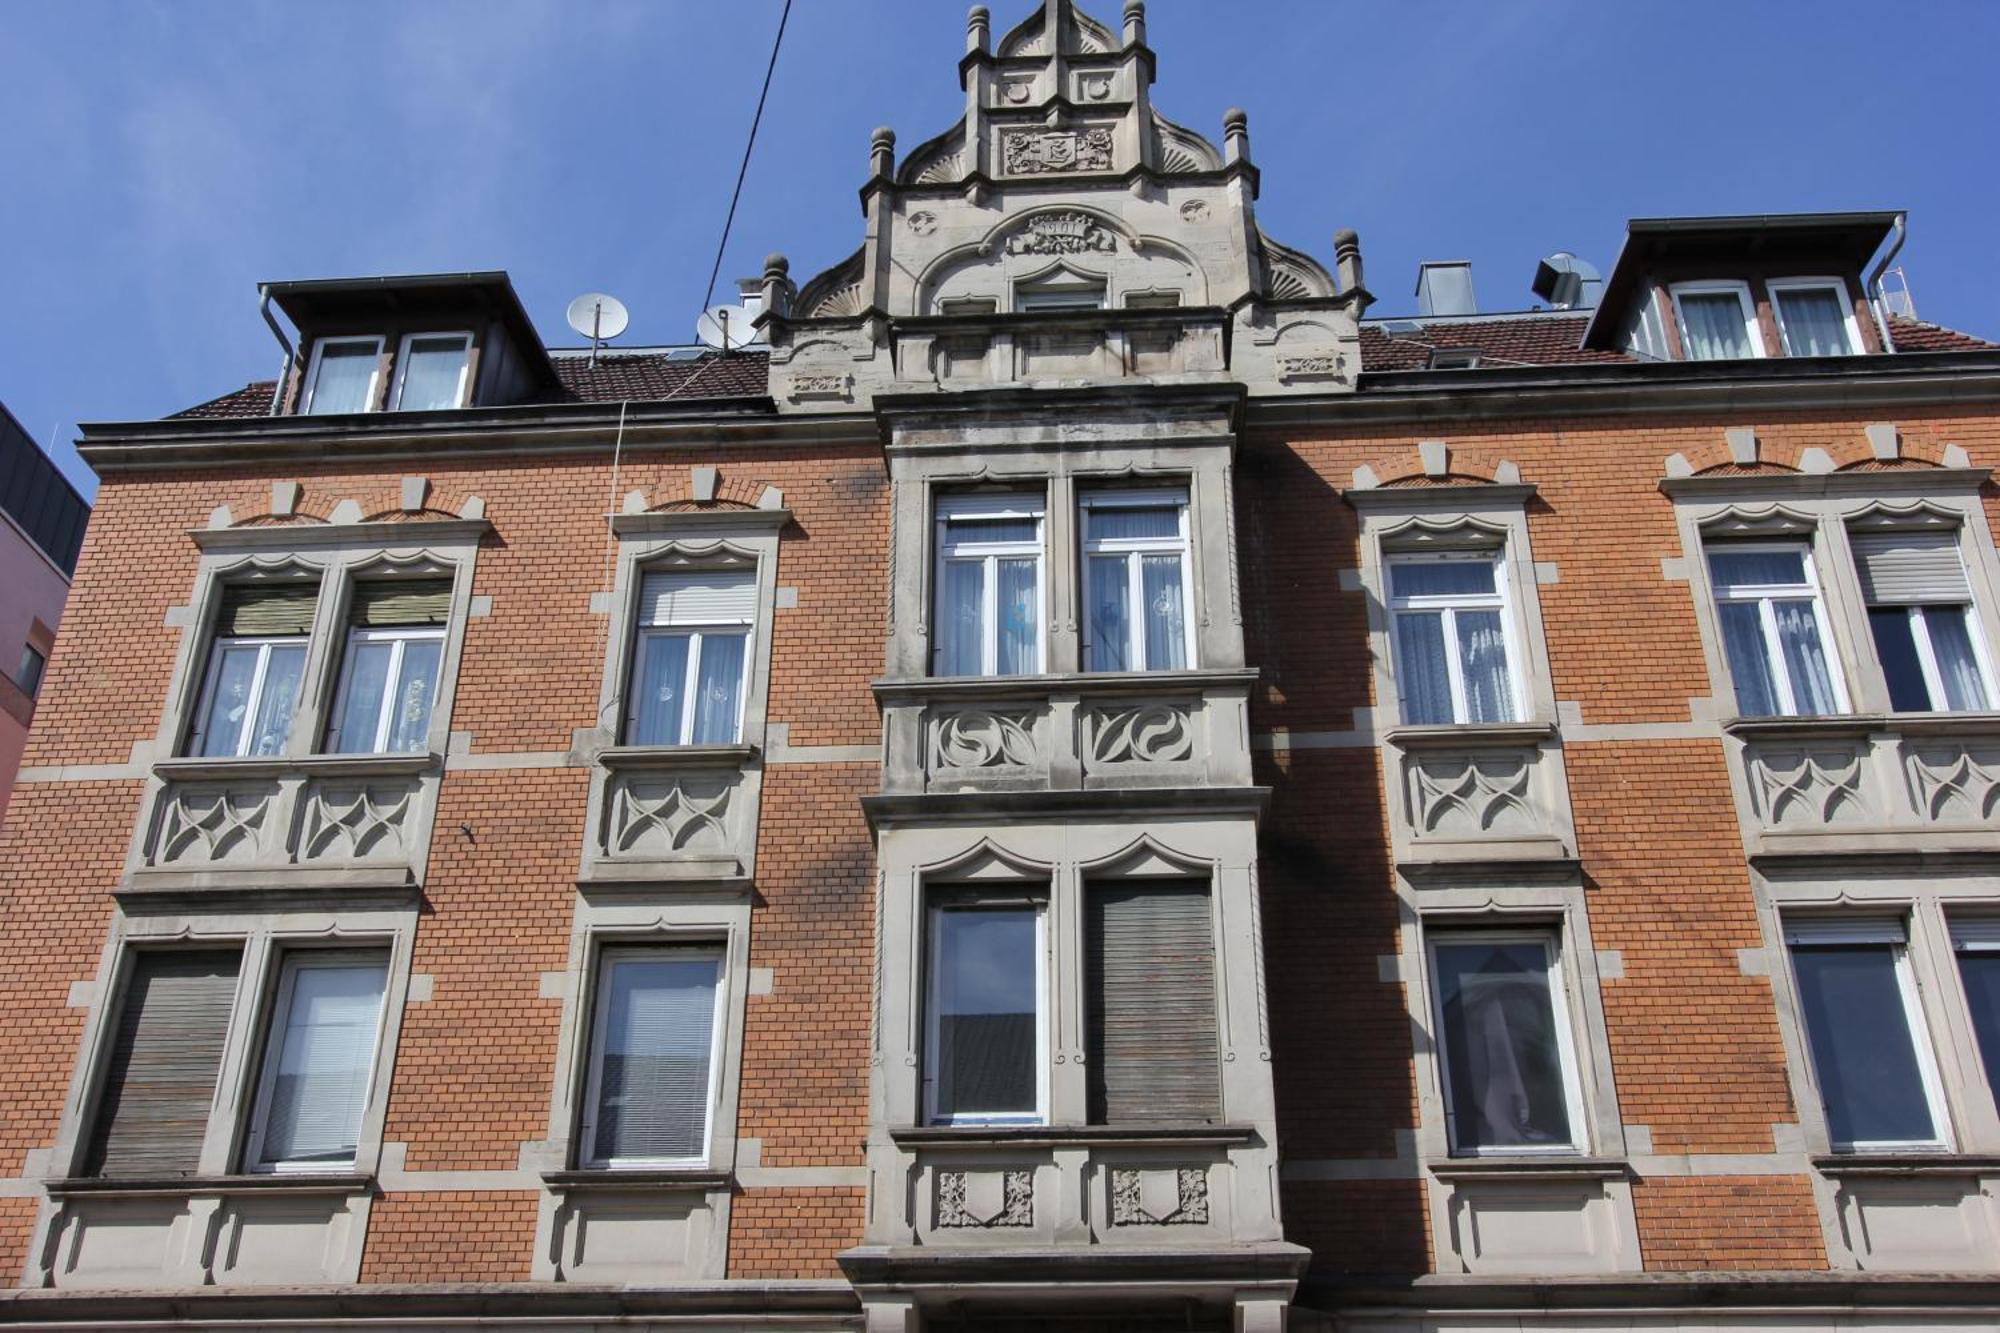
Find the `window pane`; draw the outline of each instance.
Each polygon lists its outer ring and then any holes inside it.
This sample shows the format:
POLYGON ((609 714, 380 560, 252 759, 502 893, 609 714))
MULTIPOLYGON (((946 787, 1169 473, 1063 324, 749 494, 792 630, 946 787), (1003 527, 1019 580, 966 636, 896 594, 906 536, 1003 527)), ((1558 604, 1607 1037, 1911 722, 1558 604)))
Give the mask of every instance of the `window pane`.
POLYGON ((1751 602, 1725 602, 1718 607, 1723 636, 1739 712, 1745 716, 1774 716, 1780 713, 1779 698, 1763 632, 1759 604, 1751 602))
POLYGON ((953 518, 948 521, 948 538, 954 545, 970 543, 1008 543, 1033 544, 1039 540, 1039 519, 1032 517, 1005 517, 1001 518, 963 519, 953 518))
POLYGON ((1492 596, 1496 594, 1496 566, 1489 560, 1427 561, 1400 561, 1391 564, 1392 596, 1399 598, 1427 596, 1492 596))
POLYGON ((270 646, 248 753, 260 756, 274 756, 283 752, 297 701, 306 657, 305 643, 298 643, 270 646))
POLYGON ((1712 550, 1708 557, 1711 578, 1719 592, 1746 587, 1785 586, 1809 586, 1806 569, 1806 551, 1796 548, 1779 549, 1712 550))
POLYGON ((1404 613, 1396 614, 1397 652, 1403 722, 1414 725, 1448 724, 1455 721, 1447 667, 1442 612, 1404 613))
POLYGON ((999 586, 997 603, 1000 620, 997 670, 999 674, 1025 674, 1039 671, 1038 632, 1039 626, 1037 584, 1038 562, 1030 557, 997 560, 999 586))
POLYGON ((1037 1026, 1036 910, 1022 909, 944 910, 938 914, 935 996, 935 1106, 938 1116, 1033 1114, 1037 1109, 1037 1026))
POLYGON ((1087 576, 1089 669, 1095 671, 1123 671, 1133 669, 1129 651, 1129 587, 1127 557, 1123 556, 1094 556, 1087 560, 1087 576))
POLYGON ((370 392, 380 353, 373 343, 322 344, 315 382, 306 411, 311 414, 351 413, 368 411, 372 406, 370 392))
POLYGON ((443 410, 459 407, 461 375, 467 363, 469 354, 465 338, 455 336, 412 339, 406 346, 399 405, 402 410, 443 410))
POLYGON ((943 676, 982 675, 984 562, 979 560, 949 560, 943 562, 936 632, 939 650, 938 672, 943 676))
POLYGON ((1885 945, 1794 946, 1801 1009, 1834 1144, 1932 1142, 1936 1135, 1898 981, 1894 948, 1885 945))
POLYGON ((1885 675, 1893 709, 1898 712, 1931 710, 1932 705, 1915 642, 1910 609, 1902 606, 1869 608, 1869 619, 1878 657, 1885 675))
POLYGON ((1570 1146, 1573 1141, 1545 947, 1537 942, 1497 943, 1439 943, 1435 949, 1442 1025, 1456 1147, 1570 1146))
POLYGON ((643 634, 639 641, 639 660, 635 672, 633 718, 628 743, 636 745, 674 745, 683 743, 681 728, 690 636, 682 634, 643 634))
POLYGON ((1746 358, 1752 355, 1742 302, 1736 293, 1683 294, 1679 299, 1687 359, 1694 360, 1746 358))
POLYGON ((1792 356, 1846 355, 1852 351, 1848 340, 1842 299, 1834 290, 1825 288, 1778 290, 1774 292, 1787 353, 1792 356))
POLYGON ((1958 959, 1967 1002, 1989 1082, 2000 1096, 2000 950, 1960 950, 1958 959))
POLYGON ((427 745, 432 706, 435 699, 443 645, 440 639, 406 639, 395 696, 394 711, 386 744, 387 752, 407 752, 423 750, 427 745))
POLYGON ((32 697, 37 694, 46 662, 44 654, 32 645, 25 645, 14 678, 17 685, 26 693, 32 697))
POLYGON ((606 1007, 601 1027, 600 1069, 593 1144, 595 1160, 673 1160, 699 1157, 705 1152, 709 1082, 719 958, 698 956, 615 960, 609 967, 600 1003, 606 1007))
POLYGON ((708 633, 703 636, 698 676, 692 744, 732 744, 737 740, 739 708, 747 636, 742 634, 708 633))
POLYGON ((256 645, 218 645, 212 671, 214 676, 205 716, 200 720, 192 748, 200 757, 235 756, 252 703, 250 697, 259 651, 256 645))
POLYGON ((1943 707, 1953 710, 1976 710, 1988 707, 1986 687, 1979 669, 1972 639, 1969 608, 1934 606, 1925 609, 1923 614, 1945 696, 1943 707))
POLYGON ((292 993, 283 1030, 272 1034, 274 1073, 267 1077, 267 1105, 262 1162, 348 1162, 354 1158, 372 1070, 386 970, 383 964, 359 964, 351 966, 298 966, 292 973, 292 993))
POLYGON ((1187 666, 1185 608, 1181 557, 1177 555, 1146 555, 1141 557, 1142 586, 1146 604, 1145 635, 1146 668, 1150 670, 1180 670, 1187 666))
POLYGON ((1180 540, 1180 509, 1178 505, 1156 506, 1101 505, 1089 507, 1088 541, 1147 539, 1180 540))
POLYGON ((1470 722, 1504 722, 1513 720, 1514 707, 1501 614, 1496 611, 1460 611, 1455 613, 1463 679, 1470 722))
POLYGON ((1837 712, 1837 704, 1813 603, 1801 601, 1778 601, 1773 604, 1779 637, 1794 698, 1795 710, 1799 715, 1816 715, 1837 712))
POLYGON ((350 644, 344 691, 339 715, 340 724, 331 749, 338 753, 365 753, 372 752, 389 683, 388 679, 393 643, 356 641, 350 644))

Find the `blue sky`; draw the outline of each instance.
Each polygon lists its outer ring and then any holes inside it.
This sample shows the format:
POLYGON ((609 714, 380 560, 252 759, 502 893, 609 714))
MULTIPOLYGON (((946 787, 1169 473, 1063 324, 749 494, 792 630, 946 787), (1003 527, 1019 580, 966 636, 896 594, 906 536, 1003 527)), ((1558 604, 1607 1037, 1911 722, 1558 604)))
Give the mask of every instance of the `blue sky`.
MULTIPOLYGON (((281 356, 255 311, 258 280, 504 267, 547 339, 566 343, 565 303, 587 288, 619 294, 634 313, 626 344, 690 342, 780 0, 354 0, 315 6, 284 0, 5 0, 0 18, 0 398, 88 490, 69 443, 74 421, 154 418, 276 372, 281 356)), ((1470 258, 1482 310, 1525 307, 1537 258, 1567 248, 1608 268, 1628 216, 1907 207, 1913 216, 1904 262, 1922 317, 1988 335, 2000 334, 1991 62, 2000 45, 2000 3, 1943 0, 1893 10, 1849 1, 1589 0, 1151 0, 1161 110, 1215 137, 1227 106, 1248 109, 1266 230, 1330 263, 1334 230, 1358 228, 1379 315, 1409 312, 1420 259, 1470 258)), ((853 250, 870 129, 889 123, 909 149, 955 120, 966 6, 953 0, 798 0, 722 278, 755 275, 767 251, 787 252, 801 280, 853 250)), ((1033 0, 990 0, 997 38, 1033 0)), ((1090 11, 1115 23, 1119 0, 1085 0, 1090 11)))

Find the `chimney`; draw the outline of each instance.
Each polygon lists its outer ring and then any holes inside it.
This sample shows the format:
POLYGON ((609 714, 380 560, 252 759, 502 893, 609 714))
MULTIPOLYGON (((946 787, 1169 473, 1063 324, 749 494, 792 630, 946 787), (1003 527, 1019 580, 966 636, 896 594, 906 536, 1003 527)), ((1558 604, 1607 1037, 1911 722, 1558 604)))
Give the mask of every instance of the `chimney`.
POLYGON ((1426 316, 1460 316, 1477 314, 1470 261, 1427 261, 1421 264, 1416 290, 1420 314, 1426 316))

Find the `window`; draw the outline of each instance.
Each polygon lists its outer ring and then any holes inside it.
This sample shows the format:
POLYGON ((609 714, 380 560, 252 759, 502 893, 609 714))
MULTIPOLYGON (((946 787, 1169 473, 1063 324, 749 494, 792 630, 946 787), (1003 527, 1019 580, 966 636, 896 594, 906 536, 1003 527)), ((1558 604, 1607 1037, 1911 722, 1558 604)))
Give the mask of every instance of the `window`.
POLYGON ((1797 984, 1799 1006, 1832 1145, 1836 1151, 1941 1149, 1945 1146, 1940 1095, 1909 963, 1900 919, 1790 922, 1785 930, 1797 984))
POLYGON ((1859 354, 1860 345, 1844 283, 1837 279, 1806 278, 1802 279, 1775 279, 1767 282, 1786 355, 1791 356, 1830 356, 1859 354))
POLYGON ((933 904, 930 914, 925 1092, 929 1117, 934 1123, 1032 1124, 1045 1122, 1047 1103, 1047 1051, 1044 1012, 1046 990, 1044 901, 954 899, 948 896, 933 904))
POLYGON ((722 1007, 718 1000, 724 958, 720 948, 660 947, 606 949, 599 968, 581 1149, 582 1162, 591 1167, 633 1167, 699 1164, 706 1161, 722 1007))
POLYGON ((305 414, 338 414, 368 412, 374 409, 383 341, 380 337, 322 339, 315 344, 301 410, 305 414))
POLYGON ((14 676, 15 682, 30 697, 37 696, 46 664, 46 658, 43 652, 32 644, 25 644, 14 676))
POLYGON ((1467 1155, 1579 1151, 1583 1110, 1554 931, 1523 932, 1454 932, 1432 935, 1429 949, 1451 1150, 1467 1155))
POLYGON ((1087 1050, 1087 1102, 1091 1123, 1116 1124, 1145 1121, 1212 1122, 1220 1118, 1219 1049, 1213 927, 1207 886, 1168 881, 1091 886, 1086 892, 1087 1050))
POLYGON ((1041 284, 1023 284, 1015 289, 1014 308, 1016 312, 1042 312, 1104 309, 1106 302, 1106 288, 1103 282, 1072 279, 1041 284))
POLYGON ((1494 551, 1391 557, 1388 566, 1393 639, 1403 722, 1412 725, 1505 722, 1518 718, 1516 691, 1510 666, 1509 615, 1501 580, 1502 556, 1494 551))
POLYGON ((1133 492, 1090 495, 1082 502, 1086 612, 1084 642, 1086 669, 1094 671, 1183 670, 1190 665, 1193 654, 1187 599, 1189 534, 1186 495, 1179 492, 1133 492))
POLYGON ((1706 557, 1715 594, 1723 641, 1740 713, 1745 716, 1814 715, 1841 712, 1846 706, 1837 675, 1828 660, 1818 588, 1808 546, 1802 542, 1712 543, 1706 557))
POLYGON ((1739 359, 1763 356, 1763 348, 1748 287, 1739 282, 1704 284, 1679 284, 1670 288, 1679 321, 1685 360, 1739 359))
POLYGON ((359 581, 353 589, 347 647, 329 734, 329 749, 336 753, 402 753, 426 749, 453 589, 449 579, 359 581))
POLYGON ((1428 369, 1456 370, 1477 368, 1480 363, 1480 353, 1474 348, 1438 347, 1429 352, 1428 369))
POLYGON ((1979 710, 1989 707, 1991 698, 1971 604, 1971 595, 1956 533, 1873 532, 1852 535, 1851 546, 1877 652, 1895 711, 1979 710))
POLYGON ((466 333, 410 334, 403 339, 399 353, 392 408, 396 410, 421 411, 453 409, 465 405, 473 339, 466 333))
POLYGON ((240 952, 233 949, 167 953, 142 952, 131 959, 122 1007, 112 1033, 96 1113, 83 1158, 83 1175, 122 1178, 190 1176, 198 1171, 237 987, 240 952))
POLYGON ((1646 287, 1634 297, 1630 311, 1625 317, 1619 333, 1619 345, 1628 353, 1643 360, 1666 360, 1671 358, 1656 288, 1646 287))
POLYGON ((756 612, 756 578, 752 569, 647 573, 642 579, 627 731, 629 745, 735 744, 739 739, 750 656, 749 643, 756 612))
POLYGON ((224 586, 216 618, 206 677, 189 740, 189 753, 197 757, 272 756, 283 753, 301 688, 308 639, 318 598, 317 584, 299 583, 224 586))
POLYGON ((250 1171, 325 1171, 353 1168, 363 1115, 367 1105, 381 1026, 388 965, 387 953, 359 954, 300 950, 285 956, 274 1003, 245 1162, 250 1171))
POLYGON ((1038 673, 1043 669, 1043 500, 1037 496, 980 496, 948 497, 940 502, 937 523, 938 540, 937 605, 934 654, 936 674, 944 676, 984 676, 1038 673))
POLYGON ((2000 920, 1976 919, 1956 922, 1952 926, 1952 938, 1968 1009, 1989 1084, 1996 1096, 2000 1096, 2000 920))

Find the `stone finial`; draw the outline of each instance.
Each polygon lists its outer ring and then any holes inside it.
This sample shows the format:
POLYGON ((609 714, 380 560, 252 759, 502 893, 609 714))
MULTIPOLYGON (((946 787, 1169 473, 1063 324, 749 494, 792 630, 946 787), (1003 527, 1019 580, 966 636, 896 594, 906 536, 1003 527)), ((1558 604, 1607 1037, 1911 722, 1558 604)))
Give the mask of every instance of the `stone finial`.
POLYGON ((774 252, 765 258, 762 282, 762 305, 764 311, 776 317, 788 316, 791 285, 788 277, 789 265, 787 258, 781 253, 774 252))
POLYGON ((1143 46, 1146 40, 1145 4, 1143 0, 1126 0, 1123 9, 1124 35, 1124 45, 1128 47, 1143 46))
POLYGON ((968 13, 967 26, 967 53, 984 54, 988 52, 990 31, 990 13, 985 5, 973 5, 968 13))
POLYGON ((893 173, 896 136, 891 128, 885 126, 874 129, 871 138, 871 177, 876 178, 887 178, 893 173))
POLYGON ((1344 228, 1335 233, 1336 277, 1339 292, 1346 293, 1361 289, 1363 285, 1363 266, 1358 234, 1354 229, 1344 228))
POLYGON ((1243 109, 1232 107, 1225 112, 1223 122, 1226 143, 1225 160, 1231 164, 1249 159, 1249 147, 1247 114, 1243 109))

